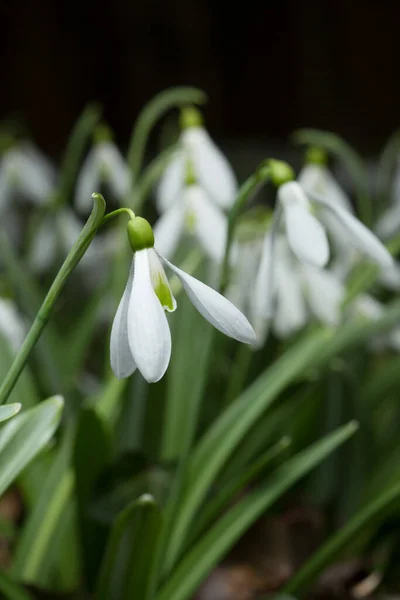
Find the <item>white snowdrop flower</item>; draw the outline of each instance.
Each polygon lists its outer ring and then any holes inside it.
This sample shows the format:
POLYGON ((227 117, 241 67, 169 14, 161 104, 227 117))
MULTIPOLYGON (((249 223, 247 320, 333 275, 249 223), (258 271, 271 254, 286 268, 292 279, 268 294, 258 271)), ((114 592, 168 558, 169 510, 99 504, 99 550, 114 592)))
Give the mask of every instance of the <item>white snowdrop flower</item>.
POLYGON ((329 246, 326 230, 322 223, 324 215, 329 214, 346 233, 346 241, 383 268, 392 267, 393 259, 388 251, 378 238, 354 216, 347 210, 331 203, 323 197, 314 193, 306 193, 298 182, 292 181, 282 185, 278 191, 278 199, 283 211, 283 219, 289 244, 296 256, 304 263, 320 267, 327 264, 329 257, 329 246))
POLYGON ((179 149, 164 172, 157 189, 157 209, 162 213, 173 205, 180 196, 185 184, 186 166, 188 161, 191 162, 197 183, 205 192, 210 200, 224 209, 229 209, 235 200, 237 189, 237 182, 233 171, 225 156, 212 140, 206 130, 202 125, 202 117, 195 108, 182 110, 182 131, 179 141, 179 149))
POLYGON ((171 335, 165 311, 171 312, 175 310, 176 304, 164 270, 165 265, 179 278, 186 293, 193 304, 203 317, 224 334, 245 343, 254 344, 255 334, 250 324, 242 313, 224 297, 214 290, 175 266, 159 254, 154 247, 154 235, 148 222, 140 217, 136 217, 128 223, 128 237, 134 253, 133 260, 127 284, 112 325, 110 348, 111 366, 117 378, 129 377, 137 368, 148 382, 155 382, 161 379, 168 367, 171 351, 171 335))
POLYGON ((78 211, 84 213, 91 211, 91 195, 94 190, 100 189, 103 183, 107 185, 115 198, 118 200, 122 200, 129 190, 130 182, 130 173, 129 168, 122 155, 114 143, 109 139, 102 139, 95 143, 89 152, 83 164, 77 180, 75 198, 75 204, 78 211))
POLYGON ((26 327, 14 304, 10 299, 0 298, 0 335, 4 336, 13 351, 17 352, 23 341, 26 333, 26 327))
POLYGON ((400 160, 399 158, 393 182, 391 198, 391 204, 379 219, 376 225, 375 230, 379 237, 385 240, 390 238, 400 231, 400 160))
POLYGON ((3 208, 11 199, 15 193, 21 194, 26 199, 36 204, 44 204, 48 199, 53 189, 55 181, 55 173, 49 162, 31 143, 25 142, 14 145, 2 155, 0 163, 0 207, 3 208))
POLYGON ((349 198, 325 165, 316 163, 307 163, 300 172, 297 179, 304 191, 324 197, 329 204, 333 206, 338 206, 353 213, 353 209, 349 198))
POLYGON ((185 231, 195 236, 207 256, 214 262, 218 264, 222 262, 224 256, 227 231, 227 220, 223 212, 214 204, 210 201, 204 190, 197 183, 187 185, 180 191, 175 203, 170 206, 161 216, 153 228, 158 250, 167 258, 172 258, 182 236, 185 231))
POLYGON ((287 239, 281 234, 277 234, 276 239, 272 245, 272 235, 270 231, 265 237, 263 251, 257 276, 253 295, 252 312, 252 322, 256 331, 258 345, 263 345, 271 323, 277 337, 284 338, 291 335, 306 325, 312 317, 329 326, 335 326, 339 324, 341 316, 341 307, 345 294, 345 288, 341 281, 330 271, 299 262, 289 247, 287 239))

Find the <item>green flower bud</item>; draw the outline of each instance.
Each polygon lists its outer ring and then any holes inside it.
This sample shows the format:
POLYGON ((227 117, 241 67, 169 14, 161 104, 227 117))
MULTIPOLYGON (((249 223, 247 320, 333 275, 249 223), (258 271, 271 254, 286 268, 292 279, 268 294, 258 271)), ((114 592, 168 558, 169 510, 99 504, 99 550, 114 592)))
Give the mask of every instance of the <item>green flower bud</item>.
POLYGON ((311 146, 306 150, 305 161, 306 164, 316 164, 325 166, 328 161, 328 156, 325 150, 319 147, 311 146))
POLYGON ((154 234, 151 226, 147 220, 141 217, 136 217, 129 221, 127 227, 127 231, 129 242, 133 251, 137 251, 142 250, 148 248, 152 248, 154 245, 154 234))
POLYGON ((93 140, 94 144, 98 144, 100 143, 109 141, 113 139, 113 134, 111 129, 107 124, 103 123, 100 123, 95 129, 93 135, 93 140))
POLYGON ((284 184, 295 179, 295 174, 293 169, 287 162, 274 159, 270 159, 266 162, 270 170, 270 178, 273 184, 277 187, 279 187, 284 184))
POLYGON ((180 120, 180 127, 182 130, 194 127, 199 127, 203 126, 203 119, 201 114, 199 110, 193 106, 189 106, 181 109, 180 120))

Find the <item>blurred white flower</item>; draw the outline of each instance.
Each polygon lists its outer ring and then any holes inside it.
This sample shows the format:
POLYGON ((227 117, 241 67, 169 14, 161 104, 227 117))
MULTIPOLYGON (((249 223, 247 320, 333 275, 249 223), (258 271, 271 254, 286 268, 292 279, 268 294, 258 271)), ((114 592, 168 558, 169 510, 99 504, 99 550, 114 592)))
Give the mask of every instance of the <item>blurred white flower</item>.
POLYGON ((224 209, 229 209, 235 200, 237 189, 237 182, 233 170, 225 157, 212 140, 206 130, 199 125, 182 130, 179 142, 179 149, 164 172, 157 189, 157 206, 160 213, 162 213, 172 206, 181 196, 185 186, 187 162, 191 163, 197 184, 202 188, 209 199, 224 209))
POLYGON ((217 264, 222 262, 224 255, 227 231, 227 220, 223 212, 214 204, 210 200, 203 188, 196 184, 185 185, 179 192, 174 202, 160 217, 154 227, 154 233, 158 250, 167 258, 173 257, 174 253, 185 230, 196 237, 207 256, 217 264))
POLYGON ((10 299, 0 298, 0 335, 4 336, 13 351, 17 352, 23 341, 26 333, 26 327, 14 304, 10 299))
POLYGON ((168 366, 171 353, 171 335, 165 311, 171 312, 175 310, 176 304, 162 264, 169 267, 180 280, 185 291, 193 304, 203 317, 224 334, 245 343, 254 344, 255 334, 250 324, 242 313, 231 303, 219 293, 175 266, 164 258, 152 247, 146 247, 135 252, 127 284, 113 323, 111 335, 111 367, 118 378, 129 377, 137 368, 148 382, 155 382, 161 379, 168 366))
POLYGON ((388 239, 400 231, 400 158, 398 161, 393 183, 391 198, 391 204, 379 219, 376 225, 375 230, 378 236, 385 240, 388 239))
POLYGON ((9 202, 15 193, 18 193, 28 200, 36 204, 44 204, 48 199, 53 189, 55 181, 55 172, 51 165, 41 152, 30 143, 25 142, 14 145, 2 155, 0 162, 0 209, 3 209, 5 205, 9 202))
MULTIPOLYGON (((378 320, 383 316, 385 309, 385 305, 381 303, 372 296, 365 294, 356 298, 352 304, 352 312, 354 317, 361 317, 370 320, 378 320)), ((393 350, 400 351, 400 324, 392 328, 390 332, 376 336, 371 340, 370 345, 372 349, 379 350, 386 348, 392 348, 393 350)))
POLYGON ((77 180, 75 198, 75 203, 77 210, 84 213, 90 212, 92 205, 91 194, 95 191, 100 189, 102 183, 106 183, 109 187, 114 197, 119 201, 123 200, 129 189, 130 183, 130 172, 128 166, 120 152, 114 143, 109 140, 103 140, 95 143, 89 152, 83 164, 77 180))
POLYGON ((329 246, 326 230, 322 223, 325 216, 330 215, 343 230, 345 237, 342 242, 343 246, 351 245, 364 254, 383 268, 390 268, 393 264, 393 259, 388 251, 376 236, 353 215, 347 210, 337 205, 331 204, 331 200, 315 193, 305 192, 299 183, 292 181, 281 186, 278 191, 278 199, 283 211, 283 221, 285 226, 288 242, 295 255, 304 263, 320 267, 326 265, 329 259, 329 246))

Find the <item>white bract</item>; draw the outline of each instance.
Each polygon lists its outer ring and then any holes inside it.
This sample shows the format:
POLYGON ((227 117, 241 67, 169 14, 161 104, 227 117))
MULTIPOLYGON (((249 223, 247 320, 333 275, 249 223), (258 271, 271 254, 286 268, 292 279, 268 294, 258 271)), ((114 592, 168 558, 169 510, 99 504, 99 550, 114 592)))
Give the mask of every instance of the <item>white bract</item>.
POLYGON ((326 229, 330 223, 323 224, 324 217, 329 216, 343 231, 343 244, 348 244, 354 247, 368 257, 382 268, 392 268, 393 260, 389 252, 376 236, 353 215, 346 209, 315 193, 305 192, 299 183, 292 181, 281 186, 278 191, 278 200, 283 212, 283 220, 289 245, 301 262, 319 267, 325 266, 329 259, 329 245, 326 229))
POLYGON ((237 188, 237 182, 233 171, 226 158, 210 137, 206 130, 201 126, 185 128, 181 134, 179 142, 180 147, 162 176, 157 191, 157 207, 161 213, 168 209, 180 198, 186 182, 186 169, 189 161, 191 165, 197 182, 211 200, 224 209, 230 209, 235 199, 237 188))
POLYGON ((15 306, 11 300, 0 298, 0 335, 4 336, 13 351, 16 352, 21 345, 24 339, 26 331, 26 327, 15 306))
POLYGON ((171 269, 181 281, 184 290, 195 307, 206 320, 223 333, 242 342, 251 344, 255 344, 255 334, 250 324, 242 313, 222 295, 172 264, 164 258, 151 246, 135 252, 127 284, 114 320, 111 335, 111 367, 118 378, 129 377, 137 368, 148 382, 156 382, 162 378, 169 364, 171 352, 171 335, 165 311, 171 312, 175 310, 176 304, 164 270, 163 264, 171 269))
POLYGON ((222 262, 224 255, 227 231, 227 221, 224 214, 209 198, 203 189, 197 184, 190 184, 179 191, 174 203, 161 215, 154 228, 154 233, 158 249, 167 259, 172 257, 184 232, 187 231, 196 237, 207 256, 216 263, 222 262))
POLYGON ((77 180, 75 198, 75 203, 78 210, 82 212, 89 212, 92 206, 91 195, 94 190, 100 189, 102 183, 107 183, 116 200, 122 200, 128 192, 130 183, 130 174, 128 166, 118 149, 113 142, 108 140, 95 143, 91 149, 83 164, 77 180))
POLYGON ((48 161, 31 143, 26 142, 13 146, 2 155, 0 163, 0 207, 3 208, 10 200, 15 193, 18 193, 28 200, 36 204, 42 204, 46 202, 53 189, 55 178, 55 173, 52 167, 48 161))

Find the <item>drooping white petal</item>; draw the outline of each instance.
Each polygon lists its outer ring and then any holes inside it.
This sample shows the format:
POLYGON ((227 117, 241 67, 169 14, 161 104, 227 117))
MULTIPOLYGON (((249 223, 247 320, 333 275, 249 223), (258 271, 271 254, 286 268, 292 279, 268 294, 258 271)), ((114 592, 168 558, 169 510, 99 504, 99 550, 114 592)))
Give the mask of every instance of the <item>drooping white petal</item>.
POLYGON ((376 234, 383 239, 388 239, 400 231, 400 202, 394 204, 382 214, 377 223, 375 229, 376 234))
POLYGON ((303 265, 302 270, 307 290, 307 298, 312 312, 319 320, 328 325, 334 326, 339 324, 341 315, 341 306, 345 296, 345 287, 337 277, 329 271, 303 265))
POLYGON ((176 202, 171 205, 160 217, 153 228, 155 243, 156 248, 160 253, 168 258, 172 258, 176 250, 182 234, 184 224, 186 209, 183 198, 179 198, 176 202))
POLYGON ((198 183, 205 189, 211 198, 223 208, 227 209, 231 207, 235 199, 237 190, 237 182, 233 171, 229 163, 226 158, 210 137, 205 129, 201 127, 191 127, 182 132, 182 142, 187 151, 192 162, 194 171, 198 179, 198 183))
POLYGON ((337 206, 334 207, 327 204, 323 199, 318 197, 317 201, 324 209, 328 210, 347 231, 349 235, 349 242, 358 249, 383 268, 390 267, 393 263, 393 259, 389 252, 375 234, 373 233, 354 216, 347 211, 337 206))
POLYGON ((89 152, 83 163, 76 182, 75 199, 75 206, 78 211, 84 213, 90 212, 92 205, 91 194, 99 189, 100 181, 100 167, 98 154, 94 146, 89 152))
POLYGON ((18 350, 24 339, 26 332, 26 328, 13 302, 7 299, 0 298, 0 334, 4 336, 7 341, 14 352, 18 350))
POLYGON ((125 197, 129 190, 130 182, 130 172, 127 164, 117 147, 111 141, 107 141, 97 144, 98 156, 104 176, 104 177, 116 199, 121 200, 125 197))
POLYGON ((255 284, 251 299, 251 305, 252 321, 257 322, 264 319, 272 317, 273 311, 274 301, 276 294, 276 265, 273 240, 271 233, 269 231, 264 238, 263 245, 261 252, 261 259, 255 281, 255 284))
POLYGON ((164 310, 153 288, 150 272, 148 249, 135 252, 134 263, 135 270, 128 310, 128 335, 129 345, 135 362, 142 375, 149 383, 160 380, 168 367, 171 353, 171 337, 169 327, 164 310))
POLYGON ((185 291, 192 303, 204 318, 208 321, 217 329, 226 335, 244 343, 255 344, 255 334, 252 327, 246 318, 232 303, 219 293, 193 277, 187 274, 164 258, 160 256, 161 260, 177 275, 181 282, 185 291))
POLYGON ((17 168, 16 177, 16 185, 21 192, 30 200, 38 204, 42 204, 47 201, 51 193, 54 181, 49 176, 49 172, 47 168, 41 169, 41 162, 36 160, 31 152, 24 152, 23 149, 10 150, 10 154, 14 152, 15 164, 17 168))
POLYGON ((275 334, 279 337, 285 338, 303 327, 308 322, 308 316, 302 288, 300 274, 298 269, 299 265, 295 263, 289 253, 289 249, 284 239, 278 239, 276 246, 276 262, 275 269, 276 291, 276 301, 275 305, 273 327, 275 334))
POLYGON ((187 209, 187 218, 205 253, 216 263, 222 263, 224 257, 227 232, 227 219, 220 209, 210 201, 204 189, 197 185, 189 185, 184 192, 184 199, 187 209))
POLYGON ((56 171, 53 164, 50 161, 31 141, 26 141, 21 144, 20 148, 21 152, 27 156, 30 160, 43 175, 52 187, 55 183, 56 177, 56 171))
POLYGON ((161 213, 169 208, 180 198, 185 182, 185 175, 186 163, 185 154, 181 149, 173 157, 164 172, 157 187, 156 196, 156 203, 158 211, 161 213))
POLYGON ((322 225, 311 213, 311 206, 298 182, 288 182, 280 187, 278 193, 278 198, 283 208, 284 219, 285 223, 288 242, 292 250, 299 260, 307 264, 321 267, 325 265, 329 258, 329 247, 326 233, 322 225))
POLYGON ((29 257, 29 264, 34 271, 38 273, 43 273, 50 267, 54 260, 56 252, 56 236, 57 234, 54 219, 50 217, 44 219, 35 233, 30 250, 29 257))
POLYGON ((250 299, 254 296, 253 292, 254 282, 257 276, 260 262, 263 245, 263 240, 257 238, 252 240, 238 241, 236 247, 236 259, 233 265, 230 281, 225 293, 226 297, 247 316, 250 306, 250 299))
POLYGON ((136 370, 136 365, 129 345, 128 336, 128 311, 134 275, 134 260, 132 263, 127 284, 117 310, 112 326, 110 342, 110 358, 112 370, 118 379, 122 379, 131 375, 136 370))
POLYGON ((338 206, 351 212, 353 212, 352 206, 350 200, 347 195, 326 167, 322 165, 314 164, 306 164, 299 174, 298 181, 303 189, 307 192, 319 195, 325 198, 330 205, 338 206))

